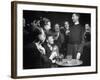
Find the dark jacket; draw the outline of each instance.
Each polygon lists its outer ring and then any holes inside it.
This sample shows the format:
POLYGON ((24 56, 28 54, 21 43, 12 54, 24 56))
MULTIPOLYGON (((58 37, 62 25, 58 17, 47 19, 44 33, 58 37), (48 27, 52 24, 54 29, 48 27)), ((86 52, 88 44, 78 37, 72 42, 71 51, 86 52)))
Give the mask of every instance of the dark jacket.
POLYGON ((49 58, 51 54, 52 51, 50 49, 47 45, 48 44, 44 44, 44 47, 46 51, 46 56, 49 58))
POLYGON ((60 49, 64 41, 64 35, 60 32, 59 31, 59 36, 57 40, 54 41, 55 45, 57 45, 59 48, 60 49))
POLYGON ((40 51, 39 51, 34 43, 30 43, 32 44, 28 44, 26 49, 24 49, 24 54, 23 52, 24 57, 23 60, 24 58, 23 62, 24 60, 24 65, 23 65, 25 69, 29 69, 40 68, 47 68, 51 66, 51 62, 45 55, 40 53, 40 51))

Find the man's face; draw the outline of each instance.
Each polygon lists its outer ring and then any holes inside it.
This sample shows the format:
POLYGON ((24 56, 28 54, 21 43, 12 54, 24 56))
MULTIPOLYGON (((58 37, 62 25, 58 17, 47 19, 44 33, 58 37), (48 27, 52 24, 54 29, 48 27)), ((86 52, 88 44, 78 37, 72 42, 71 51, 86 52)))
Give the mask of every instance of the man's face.
POLYGON ((64 24, 64 27, 67 29, 69 29, 69 24, 67 20, 64 24))
POLYGON ((46 22, 48 23, 44 26, 45 30, 47 30, 47 31, 51 29, 51 22, 46 22))
POLYGON ((89 30, 90 29, 89 24, 85 24, 85 30, 89 30))
POLYGON ((77 22, 79 18, 76 14, 73 14, 72 17, 73 22, 77 22))
POLYGON ((59 24, 55 24, 54 28, 55 26, 55 31, 58 32, 59 32, 60 28, 59 30, 59 24))
POLYGON ((49 36, 48 39, 48 43, 50 44, 54 44, 54 41, 53 36, 49 36))

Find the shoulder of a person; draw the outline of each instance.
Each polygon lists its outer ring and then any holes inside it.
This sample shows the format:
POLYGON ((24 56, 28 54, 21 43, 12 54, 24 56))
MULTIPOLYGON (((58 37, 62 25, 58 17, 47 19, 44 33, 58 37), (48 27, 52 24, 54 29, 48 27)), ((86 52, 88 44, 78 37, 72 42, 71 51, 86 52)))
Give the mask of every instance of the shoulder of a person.
POLYGON ((59 34, 60 33, 59 35, 63 36, 63 34, 60 30, 59 34))

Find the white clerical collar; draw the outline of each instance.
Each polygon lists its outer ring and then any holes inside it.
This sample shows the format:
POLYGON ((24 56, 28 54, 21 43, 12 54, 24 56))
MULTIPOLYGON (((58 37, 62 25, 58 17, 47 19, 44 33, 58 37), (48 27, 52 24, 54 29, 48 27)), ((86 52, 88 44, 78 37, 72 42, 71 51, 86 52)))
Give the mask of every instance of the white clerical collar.
POLYGON ((75 22, 75 25, 78 25, 79 23, 79 21, 75 22))

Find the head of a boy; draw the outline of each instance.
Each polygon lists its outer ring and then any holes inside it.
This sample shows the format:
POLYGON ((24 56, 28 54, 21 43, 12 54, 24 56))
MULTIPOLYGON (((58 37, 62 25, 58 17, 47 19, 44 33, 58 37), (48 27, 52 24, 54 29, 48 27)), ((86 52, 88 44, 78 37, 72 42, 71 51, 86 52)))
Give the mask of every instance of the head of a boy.
POLYGON ((50 36, 47 36, 47 43, 52 44, 50 45, 54 44, 54 39, 52 35, 48 35, 50 36))

